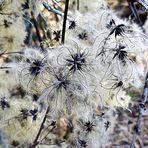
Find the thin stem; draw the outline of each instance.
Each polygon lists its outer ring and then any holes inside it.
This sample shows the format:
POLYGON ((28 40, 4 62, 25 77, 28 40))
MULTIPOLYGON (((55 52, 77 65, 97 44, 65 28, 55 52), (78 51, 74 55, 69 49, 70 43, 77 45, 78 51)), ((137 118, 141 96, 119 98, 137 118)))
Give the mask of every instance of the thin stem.
POLYGON ((61 43, 64 44, 65 40, 65 34, 66 28, 66 24, 68 12, 69 0, 66 0, 65 7, 64 17, 63 21, 63 25, 62 34, 61 43))
MULTIPOLYGON (((64 13, 59 10, 56 9, 50 6, 48 3, 44 2, 42 3, 43 5, 47 10, 52 12, 62 17, 64 17, 64 13)), ((73 21, 72 20, 71 18, 67 16, 67 20, 69 21, 73 21)))
POLYGON ((33 30, 32 32, 33 27, 32 23, 30 23, 27 28, 27 35, 28 33, 25 43, 29 46, 31 46, 32 42, 32 40, 33 30))
POLYGON ((46 140, 46 138, 49 134, 50 133, 56 128, 54 127, 52 127, 52 129, 48 131, 46 135, 41 139, 41 143, 45 138, 46 140))
POLYGON ((0 69, 6 69, 11 68, 13 67, 0 67, 0 69))
POLYGON ((138 0, 138 2, 144 6, 147 11, 148 11, 148 4, 144 1, 146 0, 138 0))
POLYGON ((134 128, 134 132, 132 141, 130 147, 131 148, 133 148, 135 143, 136 137, 136 135, 141 133, 141 123, 142 119, 145 109, 145 103, 147 102, 148 94, 148 73, 147 71, 145 82, 143 93, 141 97, 141 99, 139 105, 139 113, 137 119, 136 124, 134 128))
POLYGON ((79 10, 79 0, 77 0, 77 10, 79 10))
POLYGON ((25 52, 20 51, 16 52, 18 51, 14 52, 8 52, 3 54, 23 54, 25 52))
POLYGON ((142 24, 141 20, 138 14, 135 6, 133 1, 129 0, 128 1, 128 3, 131 10, 138 23, 144 33, 145 31, 142 24))
POLYGON ((35 27, 38 40, 39 40, 41 49, 44 51, 43 45, 40 43, 42 43, 42 39, 40 33, 39 27, 33 12, 31 12, 32 18, 33 24, 34 22, 34 27, 35 27))
POLYGON ((4 55, 8 54, 6 55, 11 54, 23 54, 25 52, 19 51, 14 52, 10 52, 2 51, 4 52, 0 53, 0 56, 4 55))
POLYGON ((32 145, 31 144, 29 148, 35 148, 39 143, 39 141, 38 140, 44 127, 45 121, 46 123, 47 116, 49 112, 49 108, 50 110, 49 106, 48 106, 44 117, 39 130, 35 139, 32 145))

